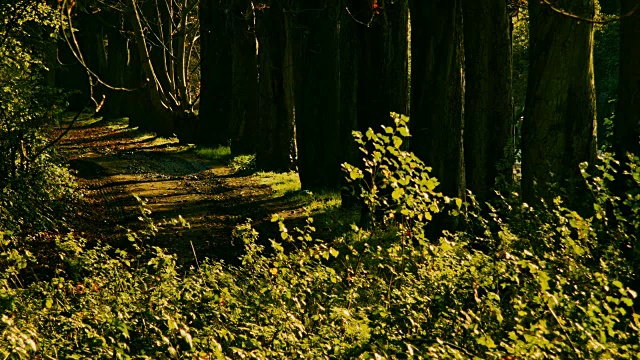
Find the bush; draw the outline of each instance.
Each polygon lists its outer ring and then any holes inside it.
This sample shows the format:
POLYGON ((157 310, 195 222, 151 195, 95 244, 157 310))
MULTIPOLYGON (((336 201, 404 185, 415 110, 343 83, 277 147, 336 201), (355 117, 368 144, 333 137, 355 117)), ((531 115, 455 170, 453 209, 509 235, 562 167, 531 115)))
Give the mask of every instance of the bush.
POLYGON ((55 54, 48 50, 55 42, 54 36, 58 25, 55 10, 41 2, 22 0, 3 4, 0 8, 0 18, 5 19, 0 25, 0 108, 0 201, 0 228, 16 231, 35 231, 52 227, 61 222, 54 218, 56 201, 68 195, 73 187, 74 182, 66 169, 62 167, 52 151, 49 130, 60 121, 63 106, 60 93, 46 85, 47 63, 52 61, 39 54, 55 54))
MULTIPOLYGON (((550 204, 521 204, 515 195, 504 196, 485 212, 478 211, 471 195, 469 204, 441 196, 423 163, 399 147, 407 135, 405 118, 396 117, 396 128, 384 128, 382 135, 370 131, 364 136, 376 145, 360 169, 347 165, 350 179, 360 179, 362 174, 378 169, 379 176, 363 186, 362 196, 371 207, 381 207, 386 223, 366 231, 355 226, 342 236, 329 242, 315 239, 312 218, 304 228, 289 231, 278 217, 273 218, 280 228, 280 238, 271 240, 269 249, 257 242, 258 235, 249 222, 237 226, 233 236, 246 244, 241 266, 236 267, 210 260, 196 268, 178 269, 175 256, 147 243, 154 231, 130 235, 132 246, 129 252, 100 245, 90 248, 74 235, 56 240, 57 251, 62 260, 52 281, 19 282, 27 271, 30 257, 8 236, 2 242, 0 289, 0 356, 19 358, 42 356, 90 358, 407 358, 500 358, 509 355, 520 358, 634 358, 640 351, 640 318, 632 311, 637 290, 624 285, 634 279, 635 253, 628 248, 636 244, 638 217, 623 218, 622 213, 639 214, 640 196, 634 193, 619 199, 606 190, 616 166, 605 157, 590 184, 597 201, 593 218, 584 218, 563 206, 559 199, 550 204), (455 215, 473 231, 442 234, 440 238, 426 238, 423 229, 433 213, 442 211, 448 200, 455 215)), ((640 161, 634 160, 625 177, 640 185, 640 161)))

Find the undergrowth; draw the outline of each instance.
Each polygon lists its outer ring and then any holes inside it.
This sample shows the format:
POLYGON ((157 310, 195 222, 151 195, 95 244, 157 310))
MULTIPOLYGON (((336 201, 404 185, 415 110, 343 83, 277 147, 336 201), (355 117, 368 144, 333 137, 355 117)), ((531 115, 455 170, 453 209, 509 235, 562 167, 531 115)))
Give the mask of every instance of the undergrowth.
MULTIPOLYGON (((616 197, 609 190, 617 165, 606 156, 588 182, 596 200, 593 217, 585 218, 565 206, 559 197, 553 203, 522 204, 515 193, 505 193, 489 205, 444 197, 437 190, 437 180, 430 177, 423 163, 401 147, 408 134, 405 117, 396 117, 396 127, 357 135, 358 141, 379 144, 365 159, 363 169, 345 165, 349 179, 360 184, 364 201, 371 210, 373 226, 365 230, 354 225, 342 235, 325 242, 316 238, 313 218, 300 229, 287 229, 279 216, 272 219, 280 228, 278 237, 270 241, 269 249, 259 244, 250 220, 236 228, 232 236, 246 247, 239 267, 209 259, 190 269, 177 267, 175 256, 153 245, 154 225, 144 208, 141 215, 149 225, 146 230, 129 234, 130 250, 114 249, 107 245, 88 246, 74 234, 56 240, 56 249, 61 261, 52 280, 22 282, 35 258, 21 248, 19 239, 6 235, 2 240, 0 263, 0 356, 4 358, 90 358, 95 359, 224 358, 342 358, 346 359, 419 358, 474 359, 497 358, 636 358, 640 350, 640 317, 634 312, 640 197, 636 192, 616 197), (466 230, 428 237, 423 230, 436 212, 458 217, 466 230), (368 179, 364 174, 381 174, 368 179)), ((640 186, 640 161, 635 158, 630 167, 615 176, 640 186)))

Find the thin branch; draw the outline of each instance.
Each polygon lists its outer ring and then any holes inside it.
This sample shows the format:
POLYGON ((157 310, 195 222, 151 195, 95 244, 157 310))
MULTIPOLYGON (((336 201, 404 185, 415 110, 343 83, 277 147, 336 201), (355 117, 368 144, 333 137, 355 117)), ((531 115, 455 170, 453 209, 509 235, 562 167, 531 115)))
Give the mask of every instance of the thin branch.
MULTIPOLYGON (((93 71, 89 67, 84 60, 79 44, 73 30, 73 26, 71 18, 71 8, 67 6, 67 13, 68 23, 72 41, 73 39, 73 46, 67 34, 64 30, 61 31, 64 37, 66 42, 74 57, 87 72, 91 76, 95 78, 98 83, 102 85, 111 90, 118 91, 123 91, 132 92, 138 90, 137 88, 132 89, 128 88, 115 87, 105 82, 93 71)), ((61 17, 65 15, 61 9, 61 17)), ((64 3, 62 7, 66 7, 64 3)))
POLYGON ((624 14, 620 16, 605 20, 601 20, 589 19, 569 12, 559 8, 550 3, 549 0, 540 0, 542 3, 547 5, 552 11, 570 18, 589 23, 596 24, 606 24, 618 21, 631 16, 640 8, 640 2, 635 5, 631 10, 624 14))
POLYGON ((368 23, 364 23, 363 21, 357 19, 351 12, 348 6, 344 8, 345 9, 347 13, 355 22, 359 24, 367 27, 367 28, 371 27, 372 24, 374 20, 376 13, 374 12, 372 12, 371 17, 368 23))
MULTIPOLYGON (((85 108, 83 107, 75 116, 72 120, 68 127, 58 136, 53 140, 36 152, 30 159, 28 158, 29 161, 33 161, 45 152, 43 151, 45 151, 53 146, 63 138, 70 131, 77 120, 85 108)), ((90 100, 86 103, 87 107, 90 103, 90 100)))

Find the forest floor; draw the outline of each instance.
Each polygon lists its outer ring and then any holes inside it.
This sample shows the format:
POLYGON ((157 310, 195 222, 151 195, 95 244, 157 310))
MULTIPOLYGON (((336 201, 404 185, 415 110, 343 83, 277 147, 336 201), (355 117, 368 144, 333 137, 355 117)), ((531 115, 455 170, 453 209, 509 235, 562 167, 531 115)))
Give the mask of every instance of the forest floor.
POLYGON ((58 148, 68 160, 71 168, 76 171, 80 191, 84 200, 78 211, 78 226, 75 230, 88 240, 125 241, 127 232, 143 229, 145 224, 141 220, 141 204, 134 195, 141 198, 159 232, 152 238, 155 244, 178 254, 184 263, 192 263, 197 259, 212 257, 234 263, 243 250, 242 241, 232 237, 234 228, 250 219, 264 241, 277 235, 277 225, 270 222, 272 215, 277 214, 286 219, 288 226, 303 226, 308 215, 321 218, 317 235, 333 236, 343 230, 358 215, 340 210, 338 194, 329 192, 316 194, 300 190, 297 174, 251 173, 238 173, 228 166, 226 159, 208 159, 200 156, 193 145, 180 144, 176 138, 163 138, 129 127, 126 120, 107 121, 86 117, 79 120, 59 143, 58 148), (181 224, 180 217, 188 223, 188 228, 181 224))

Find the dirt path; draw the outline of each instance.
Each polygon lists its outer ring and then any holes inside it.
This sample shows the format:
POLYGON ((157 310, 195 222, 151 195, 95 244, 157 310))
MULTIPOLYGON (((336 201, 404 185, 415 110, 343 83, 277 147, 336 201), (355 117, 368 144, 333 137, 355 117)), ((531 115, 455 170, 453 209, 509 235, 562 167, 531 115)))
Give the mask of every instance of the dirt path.
POLYGON ((242 244, 233 244, 231 233, 234 227, 250 218, 268 232, 267 220, 273 212, 285 212, 291 217, 302 216, 301 204, 285 196, 275 198, 271 187, 261 184, 253 176, 235 176, 230 168, 223 164, 196 156, 189 147, 178 143, 176 139, 165 139, 129 128, 124 121, 106 122, 87 119, 78 123, 60 143, 59 147, 69 160, 71 168, 77 171, 79 186, 86 200, 87 208, 81 211, 85 226, 81 231, 85 237, 104 239, 123 238, 127 228, 138 229, 142 226, 138 204, 133 195, 137 195, 145 200, 155 222, 160 223, 158 236, 153 241, 176 252, 189 261, 193 260, 192 243, 199 258, 213 257, 234 261, 240 252, 242 244), (169 222, 181 215, 190 225, 190 229, 169 222))

